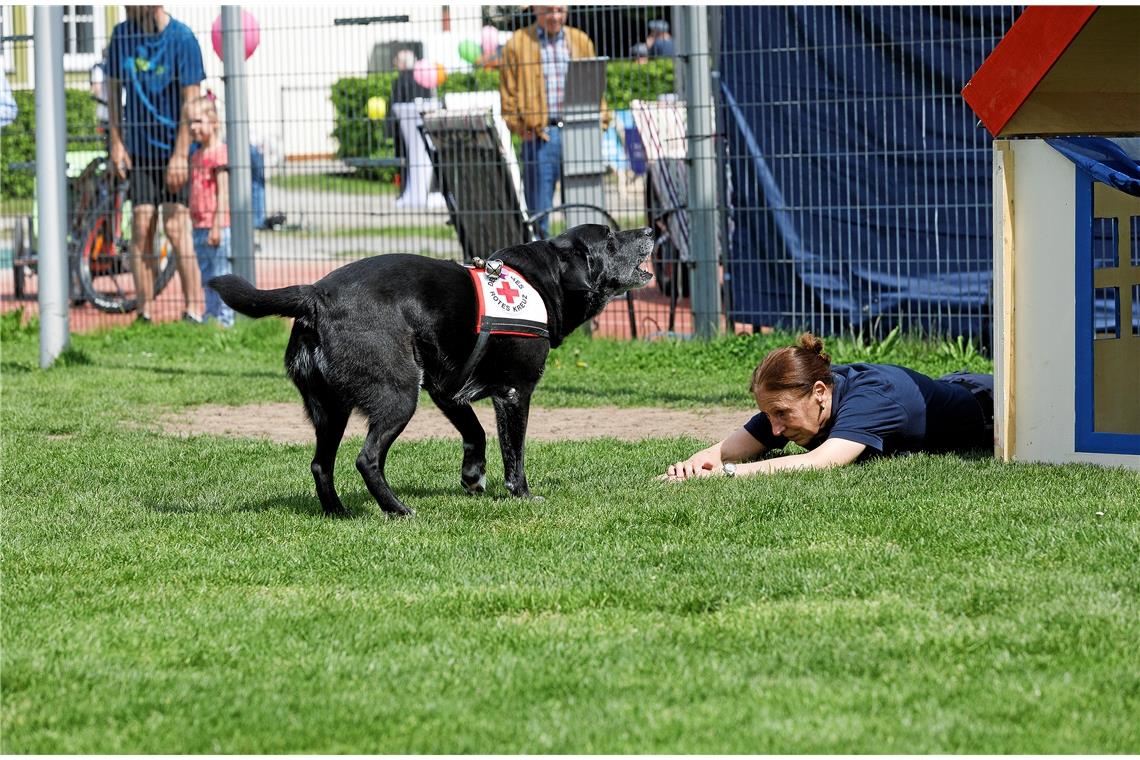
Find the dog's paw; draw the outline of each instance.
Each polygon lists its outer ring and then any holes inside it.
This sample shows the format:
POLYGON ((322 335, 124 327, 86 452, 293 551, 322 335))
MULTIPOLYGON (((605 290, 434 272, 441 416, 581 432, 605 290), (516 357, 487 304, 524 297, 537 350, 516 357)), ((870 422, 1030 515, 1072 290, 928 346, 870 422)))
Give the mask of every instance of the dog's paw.
POLYGON ((485 474, 481 474, 476 480, 469 482, 465 480, 461 480, 461 484, 467 493, 473 495, 480 495, 484 493, 486 489, 487 480, 485 474))
POLYGON ((393 519, 410 518, 414 517, 416 514, 415 510, 409 507, 402 505, 397 505, 399 506, 384 510, 386 516, 393 519))
POLYGON ((340 506, 337 508, 327 508, 323 510, 324 516, 331 519, 348 519, 353 517, 352 513, 347 508, 340 506))

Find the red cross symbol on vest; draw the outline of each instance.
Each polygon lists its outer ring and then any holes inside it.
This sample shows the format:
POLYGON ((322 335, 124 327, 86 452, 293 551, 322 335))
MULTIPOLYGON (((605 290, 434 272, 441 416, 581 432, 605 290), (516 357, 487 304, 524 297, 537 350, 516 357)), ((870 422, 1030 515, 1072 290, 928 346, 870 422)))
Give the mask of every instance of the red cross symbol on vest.
POLYGON ((506 300, 508 304, 513 304, 514 298, 520 295, 520 291, 513 288, 507 280, 502 280, 500 287, 495 290, 506 300))

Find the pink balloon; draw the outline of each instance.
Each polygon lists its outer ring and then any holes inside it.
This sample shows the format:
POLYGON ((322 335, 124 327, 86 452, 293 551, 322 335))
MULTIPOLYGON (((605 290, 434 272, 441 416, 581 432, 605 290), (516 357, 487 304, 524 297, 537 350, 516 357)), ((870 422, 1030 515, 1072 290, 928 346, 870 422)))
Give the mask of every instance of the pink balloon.
POLYGON ((492 25, 487 25, 482 28, 481 43, 482 41, 482 49, 484 56, 490 56, 494 54, 498 48, 499 34, 499 30, 492 25))
POLYGON ((429 89, 433 89, 438 86, 440 78, 437 64, 430 62, 425 59, 421 59, 416 61, 413 67, 413 77, 416 82, 423 87, 429 89))
MULTIPOLYGON (((244 32, 245 54, 246 60, 250 57, 258 46, 260 38, 259 23, 250 11, 242 10, 242 27, 244 32)), ((222 16, 218 15, 212 26, 211 33, 212 47, 220 59, 224 60, 223 49, 222 16)))

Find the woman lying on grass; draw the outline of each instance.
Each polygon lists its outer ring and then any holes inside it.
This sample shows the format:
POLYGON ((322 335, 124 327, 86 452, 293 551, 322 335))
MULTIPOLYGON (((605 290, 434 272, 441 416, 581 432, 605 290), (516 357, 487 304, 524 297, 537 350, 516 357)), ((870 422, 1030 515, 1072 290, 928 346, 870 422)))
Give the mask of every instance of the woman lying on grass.
POLYGON ((716 475, 745 476, 791 469, 819 469, 845 465, 874 456, 898 453, 964 451, 992 446, 993 412, 993 375, 953 373, 936 380, 904 367, 881 364, 832 365, 820 339, 804 332, 794 346, 771 351, 753 373, 751 390, 761 411, 725 439, 683 461, 668 466, 661 479, 673 482, 716 475), (808 450, 804 453, 754 461, 770 450, 781 449, 790 441, 808 450))

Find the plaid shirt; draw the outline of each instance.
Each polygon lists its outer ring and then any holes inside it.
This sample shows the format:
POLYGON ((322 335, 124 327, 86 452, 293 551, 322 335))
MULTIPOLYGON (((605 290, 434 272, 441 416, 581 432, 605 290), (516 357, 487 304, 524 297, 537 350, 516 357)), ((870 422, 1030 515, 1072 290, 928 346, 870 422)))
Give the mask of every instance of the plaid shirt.
POLYGON ((565 81, 570 59, 570 53, 565 33, 561 30, 551 38, 540 25, 537 30, 549 117, 551 121, 561 119, 565 90, 565 81))

